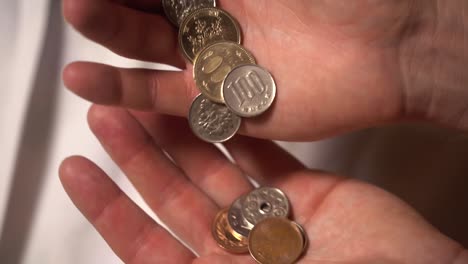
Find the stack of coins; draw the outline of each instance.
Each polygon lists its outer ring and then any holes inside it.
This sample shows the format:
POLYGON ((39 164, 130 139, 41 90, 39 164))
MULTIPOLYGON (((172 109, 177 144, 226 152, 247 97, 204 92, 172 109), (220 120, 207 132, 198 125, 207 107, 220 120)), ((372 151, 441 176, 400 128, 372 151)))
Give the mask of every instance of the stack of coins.
POLYGON ((192 102, 189 115, 189 123, 193 133, 203 140, 212 143, 225 142, 234 136, 240 128, 242 117, 247 118, 259 116, 270 108, 276 96, 276 85, 274 79, 268 71, 257 65, 255 59, 251 53, 241 46, 241 30, 237 21, 228 13, 216 7, 216 0, 162 0, 163 6, 167 16, 174 25, 179 27, 179 45, 184 57, 194 64, 193 74, 196 85, 202 93, 192 102))
POLYGON ((274 188, 262 187, 242 196, 233 202, 230 207, 219 212, 214 220, 212 228, 212 233, 214 238, 220 247, 231 253, 240 254, 250 252, 250 254, 258 263, 279 264, 295 263, 307 248, 307 236, 304 229, 298 224, 288 219, 290 208, 289 202, 286 196, 281 190, 274 188))

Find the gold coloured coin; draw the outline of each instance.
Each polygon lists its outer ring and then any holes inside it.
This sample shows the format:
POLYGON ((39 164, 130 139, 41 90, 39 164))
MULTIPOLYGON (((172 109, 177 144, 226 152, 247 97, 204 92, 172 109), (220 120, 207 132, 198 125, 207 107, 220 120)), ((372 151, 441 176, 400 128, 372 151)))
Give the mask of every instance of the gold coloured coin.
POLYGON ((193 62, 200 51, 211 44, 221 41, 231 41, 240 44, 241 42, 241 31, 239 26, 235 19, 226 12, 216 8, 202 8, 189 15, 182 23, 179 29, 179 45, 184 56, 191 62, 193 62))
POLYGON ((255 60, 251 53, 235 42, 218 42, 211 45, 202 50, 194 61, 194 79, 198 88, 206 97, 215 102, 224 103, 222 91, 222 85, 225 78, 233 68, 246 64, 255 64, 255 60))
POLYGON ((284 218, 273 217, 271 218, 267 218, 256 224, 249 234, 249 250, 251 255, 258 263, 265 264, 293 264, 301 255, 304 248, 304 241, 302 233, 293 222, 284 218))
POLYGON ((229 252, 237 254, 248 253, 248 240, 246 237, 240 236, 229 226, 227 217, 228 209, 224 209, 217 214, 213 223, 212 228, 212 234, 218 245, 222 248, 229 252))

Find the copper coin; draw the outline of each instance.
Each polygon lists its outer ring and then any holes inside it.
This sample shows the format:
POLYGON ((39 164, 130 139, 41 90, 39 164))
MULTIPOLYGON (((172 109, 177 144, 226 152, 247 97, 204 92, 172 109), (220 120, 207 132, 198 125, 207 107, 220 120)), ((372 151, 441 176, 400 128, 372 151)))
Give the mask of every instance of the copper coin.
POLYGON ((301 255, 304 248, 304 240, 301 232, 294 223, 284 218, 272 217, 274 218, 267 218, 258 223, 250 232, 249 239, 249 251, 251 255, 258 263, 265 264, 293 264, 301 255))
POLYGON ((203 49, 194 61, 194 79, 197 86, 203 94, 211 100, 218 103, 224 103, 222 92, 222 85, 225 78, 231 71, 235 67, 246 64, 254 64, 255 60, 251 53, 240 45, 234 42, 218 42, 203 49))
POLYGON ((240 236, 240 238, 238 234, 232 233, 235 231, 229 226, 227 218, 228 209, 224 209, 217 214, 213 223, 212 228, 212 234, 218 245, 222 248, 229 252, 238 254, 247 253, 248 251, 248 238, 240 236))
POLYGON ((216 8, 202 8, 189 15, 182 23, 179 29, 179 45, 184 56, 191 62, 193 62, 200 51, 213 43, 221 41, 231 41, 240 44, 241 42, 241 32, 240 27, 235 19, 226 12, 216 8))

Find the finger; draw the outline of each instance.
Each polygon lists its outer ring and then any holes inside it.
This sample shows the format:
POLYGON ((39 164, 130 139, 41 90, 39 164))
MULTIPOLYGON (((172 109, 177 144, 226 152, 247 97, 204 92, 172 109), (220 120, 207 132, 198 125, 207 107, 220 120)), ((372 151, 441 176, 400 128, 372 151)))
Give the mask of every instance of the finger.
POLYGON ((135 119, 124 109, 99 106, 95 105, 89 110, 88 119, 90 127, 110 156, 124 172, 148 204, 168 227, 198 253, 203 254, 217 247, 211 237, 210 225, 218 209, 215 203, 188 180, 183 174, 167 157, 160 149, 156 147, 150 137, 135 119))
POLYGON ((66 67, 63 73, 64 84, 73 92, 87 100, 100 104, 118 106, 134 109, 143 110, 152 110, 173 115, 183 116, 187 116, 192 99, 200 92, 193 86, 192 76, 187 76, 188 72, 180 72, 158 71, 142 69, 123 69, 96 63, 78 62, 70 64, 66 67))
POLYGON ((81 157, 72 157, 65 160, 61 165, 59 171, 61 181, 66 191, 76 206, 93 225, 119 257, 126 263, 189 263, 196 257, 164 229, 158 225, 125 195, 108 177, 105 173, 89 160, 81 157))
POLYGON ((186 119, 167 116, 151 113, 135 112, 133 113, 151 135, 155 142, 167 152, 175 162, 185 173, 190 179, 196 185, 217 203, 221 207, 228 207, 236 198, 252 189, 252 185, 237 166, 227 159, 225 155, 214 145, 203 142, 194 136, 189 127, 186 119))
POLYGON ((177 32, 163 16, 155 14, 149 14, 125 7, 107 0, 64 0, 63 11, 66 20, 81 33, 92 40, 105 46, 116 53, 126 57, 148 61, 152 61, 169 64, 181 68, 185 67, 185 63, 177 48, 177 32))

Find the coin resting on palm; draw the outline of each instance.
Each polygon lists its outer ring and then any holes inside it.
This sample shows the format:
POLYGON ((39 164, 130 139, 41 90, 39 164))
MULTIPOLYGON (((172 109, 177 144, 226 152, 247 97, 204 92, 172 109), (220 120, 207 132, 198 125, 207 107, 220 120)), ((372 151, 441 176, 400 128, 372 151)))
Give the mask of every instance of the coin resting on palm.
POLYGON ((241 42, 241 33, 239 25, 233 17, 224 11, 214 8, 203 8, 191 13, 182 23, 179 29, 179 44, 183 54, 190 62, 193 62, 200 51, 211 44, 221 41, 231 41, 240 44, 241 42))
POLYGON ((239 253, 241 251, 234 251, 225 245, 235 246, 238 241, 247 241, 246 244, 251 255, 258 263, 265 264, 293 264, 307 248, 308 242, 306 231, 298 223, 291 221, 287 218, 290 208, 289 201, 286 196, 280 189, 268 187, 263 187, 254 190, 237 198, 228 209, 222 210, 214 220, 220 226, 225 226, 217 233, 213 233, 214 238, 220 247, 230 252, 239 253))
POLYGON ((220 103, 224 103, 222 92, 222 85, 225 78, 235 67, 246 64, 254 64, 255 60, 251 53, 235 42, 226 42, 222 41, 211 45, 202 50, 194 61, 194 78, 196 85, 204 95, 213 101, 220 103))
POLYGON ((271 218, 267 218, 258 223, 251 231, 249 237, 249 251, 254 259, 259 263, 278 264, 289 264, 294 263, 300 257, 303 252, 304 246, 304 238, 302 232, 297 228, 296 224, 284 218, 273 217, 271 218))
POLYGON ((231 227, 238 233, 246 237, 248 237, 250 231, 253 227, 253 225, 247 221, 243 215, 242 216, 243 204, 243 199, 244 201, 245 196, 243 196, 239 198, 230 206, 228 213, 228 222, 231 227))
POLYGON ((190 109, 189 118, 189 123, 192 130, 196 136, 205 141, 213 143, 219 143, 228 140, 236 134, 241 124, 241 118, 232 113, 225 105, 217 104, 211 101, 203 95, 199 95, 193 101, 190 109))
POLYGON ((213 236, 217 242, 220 247, 232 253, 248 253, 248 245, 247 238, 240 236, 236 235, 235 233, 229 225, 227 220, 227 216, 228 210, 224 209, 217 214, 213 223, 212 228, 212 232, 213 236))
POLYGON ((263 187, 255 190, 245 196, 243 200, 242 209, 242 214, 247 221, 252 225, 254 225, 266 218, 273 217, 287 217, 289 213, 289 202, 285 194, 280 190, 276 188, 263 187))
POLYGON ((197 10, 202 8, 215 7, 216 5, 216 0, 162 0, 162 5, 165 13, 167 17, 175 26, 179 26, 188 15, 197 10))

